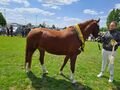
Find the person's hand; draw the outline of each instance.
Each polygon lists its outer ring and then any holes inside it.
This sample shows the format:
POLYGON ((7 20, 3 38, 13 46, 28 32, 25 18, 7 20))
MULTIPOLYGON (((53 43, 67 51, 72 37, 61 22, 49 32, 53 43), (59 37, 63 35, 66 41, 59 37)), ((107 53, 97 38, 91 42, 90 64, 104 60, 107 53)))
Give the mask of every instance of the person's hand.
POLYGON ((111 41, 111 45, 114 46, 118 44, 113 38, 111 41))
POLYGON ((100 36, 96 38, 95 41, 100 42, 98 43, 102 43, 102 37, 100 36))

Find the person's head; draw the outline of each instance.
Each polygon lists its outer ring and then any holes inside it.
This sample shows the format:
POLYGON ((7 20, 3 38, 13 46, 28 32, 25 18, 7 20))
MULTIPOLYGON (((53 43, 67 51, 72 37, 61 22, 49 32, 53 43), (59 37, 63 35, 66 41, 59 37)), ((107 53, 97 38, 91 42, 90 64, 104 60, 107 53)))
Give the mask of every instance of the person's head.
POLYGON ((112 21, 109 25, 109 30, 113 30, 117 28, 117 22, 116 21, 112 21))

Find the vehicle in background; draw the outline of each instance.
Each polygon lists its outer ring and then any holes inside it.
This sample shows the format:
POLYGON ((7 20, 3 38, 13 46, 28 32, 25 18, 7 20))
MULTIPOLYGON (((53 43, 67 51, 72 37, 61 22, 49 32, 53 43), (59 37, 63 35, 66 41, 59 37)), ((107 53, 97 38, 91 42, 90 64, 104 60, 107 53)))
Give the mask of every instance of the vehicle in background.
POLYGON ((5 27, 1 27, 0 25, 0 35, 6 35, 6 28, 5 27))

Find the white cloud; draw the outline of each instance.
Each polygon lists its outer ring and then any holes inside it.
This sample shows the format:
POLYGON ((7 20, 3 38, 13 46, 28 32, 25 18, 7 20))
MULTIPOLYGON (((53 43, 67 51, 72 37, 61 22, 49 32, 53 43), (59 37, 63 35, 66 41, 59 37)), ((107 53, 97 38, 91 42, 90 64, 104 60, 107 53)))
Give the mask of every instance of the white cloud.
POLYGON ((47 7, 49 7, 53 9, 59 9, 60 11, 61 8, 59 6, 50 4, 42 4, 42 6, 47 7))
POLYGON ((105 16, 100 16, 100 19, 106 19, 107 17, 107 15, 103 15, 105 16))
POLYGON ((111 9, 107 12, 109 13, 114 9, 111 9))
POLYGON ((17 12, 13 9, 5 8, 1 8, 0 6, 1 10, 0 10, 3 14, 5 18, 6 16, 7 23, 19 23, 24 24, 24 19, 25 21, 23 14, 21 14, 18 12, 17 12), (6 12, 5 13, 5 11, 6 11, 6 12))
POLYGON ((0 4, 3 5, 9 5, 10 0, 0 0, 0 4))
MULTIPOLYGON (((6 16, 8 24, 9 23, 13 23, 14 22, 22 24, 26 23, 25 22, 25 17, 27 18, 27 22, 31 22, 34 23, 34 20, 30 19, 26 17, 25 14, 37 14, 37 15, 41 14, 45 16, 50 16, 56 14, 48 11, 47 11, 37 8, 16 8, 12 9, 8 8, 4 8, 0 7, 0 11, 2 11, 3 15, 6 16)), ((45 19, 47 20, 45 21, 51 21, 49 20, 45 19)), ((33 18, 32 16, 31 18, 33 18)))
POLYGON ((103 14, 105 12, 99 12, 99 14, 103 14))
POLYGON ((8 12, 17 13, 23 14, 23 13, 36 14, 41 14, 46 16, 50 16, 56 14, 48 11, 47 11, 37 8, 17 8, 11 9, 7 8, 3 8, 2 10, 4 10, 4 9, 8 12))
POLYGON ((41 19, 41 21, 46 23, 51 26, 51 25, 55 24, 57 27, 61 27, 62 28, 66 26, 76 25, 76 24, 81 22, 82 20, 78 18, 73 18, 65 16, 66 17, 57 17, 53 19, 51 18, 52 19, 49 18, 41 19))
POLYGON ((105 12, 98 12, 94 10, 90 9, 86 9, 82 11, 84 12, 82 13, 93 15, 103 14, 105 12))
POLYGON ((116 8, 120 9, 120 3, 116 3, 118 4, 115 4, 115 8, 116 8))
POLYGON ((97 18, 100 18, 100 23, 99 21, 100 27, 106 27, 106 25, 107 15, 103 15, 99 16, 98 14, 97 18))
POLYGON ((95 15, 99 14, 94 10, 88 9, 86 9, 82 11, 84 12, 82 13, 88 14, 95 15))
POLYGON ((57 19, 61 19, 61 17, 57 17, 57 19))
POLYGON ((27 1, 29 0, 10 0, 12 1, 20 4, 24 4, 25 6, 26 7, 27 7, 31 4, 27 1))
POLYGON ((54 21, 53 20, 53 24, 57 25, 57 27, 61 27, 61 28, 70 26, 75 25, 83 21, 82 20, 82 19, 77 18, 73 17, 75 18, 66 16, 64 17, 56 17, 54 21))
POLYGON ((25 24, 25 17, 22 15, 20 15, 13 13, 8 14, 11 15, 6 17, 8 18, 6 18, 8 23, 18 23, 25 24), (11 18, 11 16, 12 16, 12 17, 11 18))
POLYGON ((43 22, 54 22, 54 20, 46 18, 40 20, 43 22))
POLYGON ((60 6, 63 5, 69 5, 75 2, 80 1, 78 0, 37 0, 42 3, 44 3, 42 5, 46 7, 48 7, 54 9, 60 9, 60 6))
POLYGON ((76 22, 81 22, 81 19, 77 18, 64 17, 63 16, 63 20, 66 22, 73 22, 78 23, 76 22))
POLYGON ((78 0, 37 0, 40 2, 48 4, 57 5, 69 5, 73 3, 74 2, 80 1, 78 0))
POLYGON ((3 5, 10 5, 10 3, 15 2, 13 3, 24 4, 25 7, 27 7, 31 4, 27 1, 29 0, 0 0, 0 4, 3 5))

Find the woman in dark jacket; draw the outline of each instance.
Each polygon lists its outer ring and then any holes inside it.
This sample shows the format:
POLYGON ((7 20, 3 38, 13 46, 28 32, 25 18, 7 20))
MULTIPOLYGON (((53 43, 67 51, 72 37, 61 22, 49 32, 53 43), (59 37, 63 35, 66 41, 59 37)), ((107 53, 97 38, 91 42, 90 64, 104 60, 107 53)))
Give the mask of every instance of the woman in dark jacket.
POLYGON ((116 54, 116 51, 118 47, 120 44, 120 33, 117 29, 117 23, 114 21, 112 21, 109 26, 109 28, 107 32, 106 32, 104 36, 101 37, 99 41, 103 43, 102 56, 102 63, 101 72, 96 76, 98 77, 102 77, 106 67, 107 61, 108 59, 109 65, 109 71, 110 73, 109 82, 113 82, 114 72, 114 62, 116 54))

